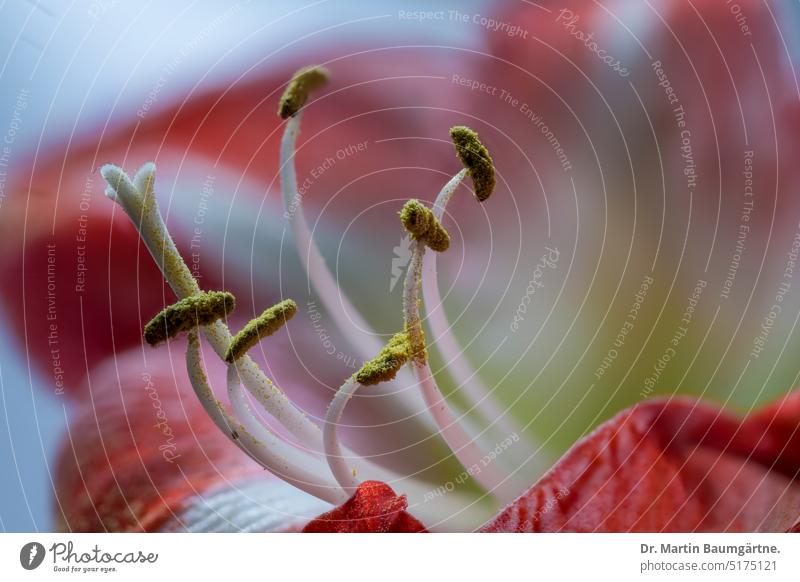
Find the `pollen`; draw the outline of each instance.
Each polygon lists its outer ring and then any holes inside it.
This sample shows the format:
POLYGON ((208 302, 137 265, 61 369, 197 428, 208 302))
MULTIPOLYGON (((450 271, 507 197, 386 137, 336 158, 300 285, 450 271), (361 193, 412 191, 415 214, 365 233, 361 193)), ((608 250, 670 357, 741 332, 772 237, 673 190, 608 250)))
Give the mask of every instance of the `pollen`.
POLYGON ((144 328, 144 339, 150 346, 155 346, 183 332, 190 331, 201 325, 207 325, 230 314, 235 308, 235 298, 230 292, 212 291, 192 295, 181 300, 158 313, 144 328))
POLYGON ((423 240, 428 247, 437 252, 444 252, 449 248, 450 240, 449 234, 431 210, 415 199, 410 199, 403 207, 400 213, 400 219, 406 229, 415 240, 423 240))
POLYGON ((456 126, 450 129, 450 134, 458 156, 472 178, 476 198, 481 202, 489 198, 496 184, 495 171, 492 159, 487 149, 481 142, 476 132, 465 126, 456 126))
POLYGON ((249 321, 243 329, 234 336, 224 358, 227 362, 232 363, 241 357, 263 338, 272 335, 297 313, 297 305, 293 300, 287 299, 265 310, 260 316, 249 321))
POLYGON ((293 76, 281 98, 278 110, 278 115, 283 119, 293 116, 300 110, 307 101, 310 93, 320 88, 326 84, 329 78, 329 73, 325 68, 318 66, 309 66, 298 70, 293 76))
POLYGON ((394 379, 398 371, 411 355, 411 347, 408 336, 404 331, 394 335, 387 344, 375 358, 365 363, 359 371, 355 374, 355 378, 358 383, 365 386, 374 385, 394 379))

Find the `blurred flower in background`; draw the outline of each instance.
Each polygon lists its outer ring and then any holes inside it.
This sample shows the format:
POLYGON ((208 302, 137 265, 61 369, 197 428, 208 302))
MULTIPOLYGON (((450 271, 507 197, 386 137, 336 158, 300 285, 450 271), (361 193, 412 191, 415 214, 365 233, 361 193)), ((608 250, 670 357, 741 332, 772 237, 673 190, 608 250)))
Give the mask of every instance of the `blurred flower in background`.
MULTIPOLYGON (((659 395, 697 395, 744 414, 789 392, 798 376, 800 209, 793 198, 798 184, 797 6, 747 1, 586 2, 314 3, 136 5, 125 2, 83 2, 66 9, 46 2, 4 8, 3 107, 8 123, 2 161, 0 278, 6 329, 1 360, 6 427, 2 461, 17 469, 6 474, 0 512, 4 529, 105 528, 175 524, 210 530, 228 519, 238 527, 298 526, 291 520, 246 521, 241 497, 302 521, 326 509, 313 499, 289 506, 280 492, 258 488, 257 469, 237 457, 187 396, 182 344, 154 352, 140 341, 143 324, 174 299, 127 219, 104 195, 98 166, 113 161, 132 171, 150 159, 158 163, 158 201, 187 263, 204 288, 235 291, 244 320, 283 297, 296 298, 298 317, 259 354, 265 369, 313 418, 322 418, 334 391, 363 361, 308 284, 286 224, 279 188, 277 100, 294 69, 319 62, 332 71, 332 83, 308 108, 296 156, 303 209, 339 286, 383 338, 400 328, 401 277, 410 255, 396 212, 410 196, 430 201, 458 167, 446 131, 463 122, 478 130, 497 166, 498 190, 485 206, 458 195, 447 209, 452 248, 438 260, 443 306, 468 360, 532 447, 511 452, 519 479, 530 485, 578 439, 622 410, 659 395), (165 455, 178 455, 197 472, 175 474, 165 455), (176 439, 165 442, 161 412, 176 439), (182 500, 207 494, 187 511, 182 500)), ((436 437, 419 442, 406 427, 406 411, 357 398, 347 421, 352 445, 365 455, 389 455, 411 475, 431 469, 459 472, 436 437)), ((436 349, 430 351, 444 391, 456 407, 465 403, 436 349)))

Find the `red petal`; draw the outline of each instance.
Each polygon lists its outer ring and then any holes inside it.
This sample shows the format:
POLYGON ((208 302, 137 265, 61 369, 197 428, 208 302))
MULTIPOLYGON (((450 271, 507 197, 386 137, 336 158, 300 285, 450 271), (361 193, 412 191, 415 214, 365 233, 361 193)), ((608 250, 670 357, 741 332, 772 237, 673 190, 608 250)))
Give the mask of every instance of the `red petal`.
MULTIPOLYGON (((87 244, 77 241, 78 217, 58 223, 54 232, 38 237, 31 237, 16 254, 8 253, 0 260, 0 298, 9 316, 9 323, 20 344, 28 345, 32 360, 53 379, 50 389, 57 394, 74 394, 88 370, 114 352, 142 342, 142 327, 158 311, 175 300, 171 290, 164 286, 162 277, 133 227, 121 221, 121 211, 116 219, 97 213, 90 214, 86 221, 93 242, 87 244)), ((97 200, 96 205, 111 205, 109 200, 97 200)))
POLYGON ((796 392, 766 409, 740 422, 712 406, 687 399, 655 400, 626 410, 580 442, 540 481, 481 529, 486 532, 593 531, 619 532, 636 531, 786 531, 799 520, 800 488, 796 479, 800 465, 800 423, 800 392, 796 392))
POLYGON ((170 358, 170 349, 181 354, 182 346, 178 344, 165 349, 148 351, 145 359, 140 349, 134 349, 91 371, 87 399, 75 413, 57 466, 56 485, 59 529, 70 531, 157 531, 171 521, 176 521, 189 500, 220 485, 263 472, 256 464, 249 461, 217 428, 205 413, 190 388, 185 370, 170 358))
POLYGON ((427 531, 421 523, 406 511, 407 501, 404 495, 397 496, 387 484, 377 481, 365 481, 358 488, 354 495, 342 505, 321 515, 306 526, 302 531, 308 533, 418 533, 427 531))

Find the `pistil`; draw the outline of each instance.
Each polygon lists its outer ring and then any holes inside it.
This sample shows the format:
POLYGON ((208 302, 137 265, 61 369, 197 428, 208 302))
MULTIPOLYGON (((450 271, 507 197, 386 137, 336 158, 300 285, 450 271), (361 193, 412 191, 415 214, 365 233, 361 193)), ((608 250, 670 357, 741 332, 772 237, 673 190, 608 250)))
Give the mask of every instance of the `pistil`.
MULTIPOLYGON (((109 185, 105 194, 121 205, 137 229, 163 275, 180 300, 202 293, 199 286, 179 253, 159 211, 153 190, 155 165, 148 162, 137 173, 133 181, 118 167, 110 164, 101 167, 101 173, 109 185)), ((260 404, 276 418, 305 446, 313 450, 322 450, 321 432, 263 373, 248 356, 243 356, 239 368, 243 383, 260 404)), ((220 358, 224 358, 232 339, 229 329, 222 321, 218 320, 200 328, 204 336, 220 358)))

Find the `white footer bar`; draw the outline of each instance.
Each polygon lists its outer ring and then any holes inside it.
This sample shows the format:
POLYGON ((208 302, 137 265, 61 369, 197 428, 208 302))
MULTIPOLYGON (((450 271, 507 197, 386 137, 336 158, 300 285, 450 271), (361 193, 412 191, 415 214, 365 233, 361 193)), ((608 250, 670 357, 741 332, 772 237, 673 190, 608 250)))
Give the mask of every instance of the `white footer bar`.
POLYGON ((0 580, 73 580, 96 579, 121 581, 168 580, 170 576, 202 575, 202 579, 245 580, 247 576, 262 580, 346 580, 350 582, 384 580, 418 581, 441 579, 462 581, 553 580, 788 580, 800 580, 800 537, 792 534, 574 534, 529 535, 500 534, 369 535, 235 534, 0 534, 0 580))

